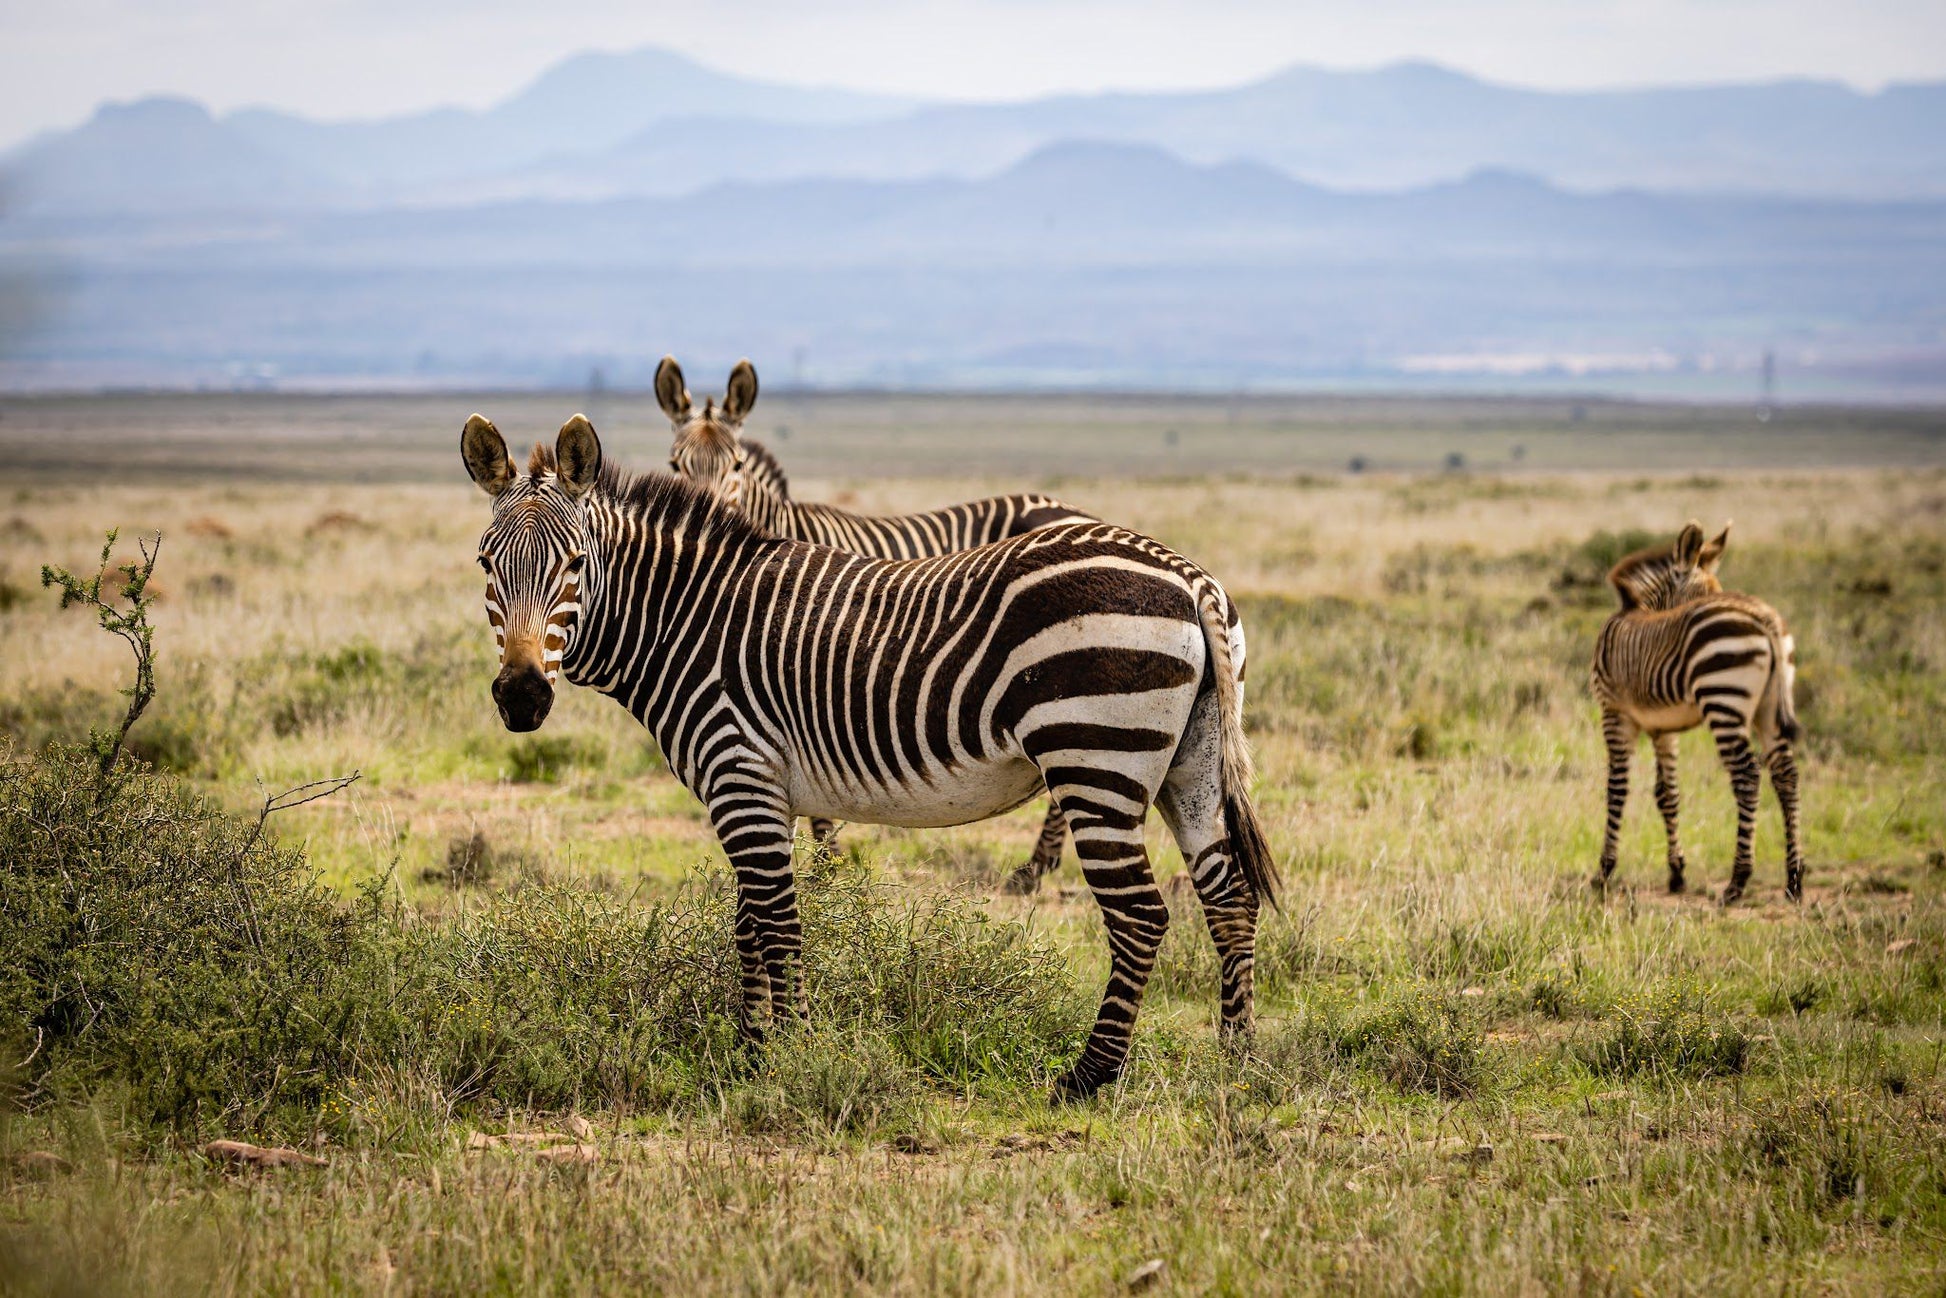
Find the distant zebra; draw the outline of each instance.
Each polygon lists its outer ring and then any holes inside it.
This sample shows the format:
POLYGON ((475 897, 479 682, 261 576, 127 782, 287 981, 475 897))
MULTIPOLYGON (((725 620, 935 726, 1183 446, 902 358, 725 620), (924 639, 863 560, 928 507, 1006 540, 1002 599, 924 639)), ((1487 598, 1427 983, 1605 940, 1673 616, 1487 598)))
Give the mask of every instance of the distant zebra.
POLYGON ((495 426, 476 414, 461 434, 464 464, 495 505, 479 551, 501 664, 491 692, 509 730, 533 731, 548 715, 556 674, 614 696, 652 732, 674 774, 703 801, 737 878, 735 940, 742 970, 741 1027, 758 1038, 766 1002, 772 1019, 802 1013, 801 932, 792 860, 791 818, 808 812, 911 827, 959 824, 995 815, 1049 788, 1065 813, 1108 932, 1112 967, 1093 1033, 1057 1089, 1081 1097, 1121 1075, 1137 1011, 1170 915, 1150 870, 1142 824, 1155 804, 1181 848, 1220 957, 1223 1031, 1231 1037, 1251 1029, 1255 926, 1261 902, 1271 901, 1277 873, 1251 797, 1240 682, 1230 663, 1244 651, 1236 608, 1214 578, 1151 539, 1102 523, 1075 523, 932 559, 897 564, 764 535, 711 494, 673 476, 627 476, 605 464, 593 426, 577 415, 518 473, 495 426))
POLYGON ((1803 862, 1799 843, 1798 772, 1791 744, 1800 734, 1793 706, 1794 642, 1779 612, 1760 599, 1723 590, 1716 576, 1730 527, 1706 543, 1701 526, 1691 521, 1672 545, 1642 550, 1621 560, 1608 574, 1622 607, 1604 626, 1597 644, 1591 681, 1600 705, 1609 762, 1606 826, 1597 885, 1604 888, 1616 865, 1619 834, 1627 794, 1631 751, 1640 733, 1651 736, 1657 763, 1656 798, 1667 832, 1669 891, 1684 891, 1686 865, 1678 834, 1677 734, 1707 723, 1731 780, 1738 808, 1738 837, 1731 879, 1721 898, 1726 906, 1741 897, 1752 869, 1752 838, 1760 791, 1760 765, 1767 767, 1782 810, 1787 859, 1786 896, 1801 897, 1803 862))
MULTIPOLYGON (((655 375, 656 398, 675 429, 670 461, 673 470, 738 507, 760 530, 771 535, 821 544, 873 557, 899 559, 929 557, 986 544, 1037 529, 1070 522, 1098 520, 1052 497, 1036 493, 991 497, 928 512, 893 516, 862 515, 827 505, 793 501, 784 469, 761 443, 741 437, 741 427, 758 395, 757 373, 749 360, 740 360, 730 374, 721 407, 709 398, 699 411, 694 405, 678 362, 665 355, 655 375)), ((1008 892, 1033 893, 1045 874, 1059 866, 1066 825, 1052 798, 1030 861, 1015 870, 1004 885, 1008 892)), ((814 840, 828 848, 835 842, 835 825, 819 817, 811 823, 814 840)))

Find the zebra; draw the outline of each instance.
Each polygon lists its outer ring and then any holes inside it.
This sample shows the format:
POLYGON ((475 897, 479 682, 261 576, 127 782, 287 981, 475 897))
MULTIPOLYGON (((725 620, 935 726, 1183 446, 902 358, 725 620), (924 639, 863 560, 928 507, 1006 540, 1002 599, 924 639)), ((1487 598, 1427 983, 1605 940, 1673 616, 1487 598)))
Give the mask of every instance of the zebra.
POLYGON ((1801 899, 1803 864, 1799 836, 1798 771, 1792 745, 1801 733, 1793 705, 1794 641, 1777 609, 1754 597, 1723 590, 1715 573, 1728 542, 1730 526, 1706 542, 1703 528, 1692 520, 1672 544, 1645 549, 1623 558, 1607 575, 1622 605, 1601 629, 1591 674, 1608 755, 1607 814, 1597 887, 1604 890, 1615 867, 1632 750, 1639 735, 1649 734, 1656 755, 1656 799, 1666 827, 1669 892, 1684 892, 1686 864, 1678 833, 1677 735, 1707 723, 1731 780, 1738 809, 1737 846, 1731 878, 1721 897, 1725 906, 1742 896, 1752 869, 1752 839, 1760 792, 1760 765, 1768 769, 1782 812, 1786 851, 1786 896, 1801 899))
MULTIPOLYGON (((991 497, 928 512, 895 516, 862 515, 827 505, 793 501, 783 468, 765 446, 740 434, 759 391, 756 370, 747 357, 732 367, 721 406, 708 397, 700 410, 695 406, 676 358, 665 355, 655 371, 656 399, 675 430, 669 464, 674 472, 714 491, 769 535, 821 544, 877 558, 908 559, 934 556, 986 544, 1037 529, 1067 523, 1100 521, 1054 497, 1033 493, 991 497)), ((1052 798, 1029 861, 1015 869, 1002 886, 1010 894, 1036 892, 1044 875, 1058 867, 1067 830, 1058 804, 1052 798)), ((835 845, 835 824, 817 817, 811 824, 813 839, 827 851, 835 845)))
POLYGON ((1154 804, 1181 848, 1219 955, 1222 1036, 1235 1043, 1251 1033, 1255 928, 1261 904, 1274 904, 1277 870, 1254 802, 1238 672, 1245 636, 1233 602, 1211 575, 1147 537, 1104 523, 1068 523, 928 560, 892 562, 766 535, 710 492, 670 474, 629 475, 605 461, 594 426, 577 414, 517 472, 499 430, 478 414, 462 429, 462 461, 494 506, 478 550, 500 665, 490 692, 509 731, 532 732, 547 718, 557 677, 613 696, 652 733, 675 776, 703 803, 736 878, 735 944, 742 974, 737 1023, 749 1041, 805 1011, 791 827, 795 814, 822 814, 911 827, 969 823, 1026 802, 1045 786, 1063 809, 1106 926, 1112 964, 1094 1027, 1079 1057, 1056 1081, 1057 1097, 1083 1098, 1122 1074, 1139 1005, 1170 917, 1144 848, 1143 821, 1154 804))

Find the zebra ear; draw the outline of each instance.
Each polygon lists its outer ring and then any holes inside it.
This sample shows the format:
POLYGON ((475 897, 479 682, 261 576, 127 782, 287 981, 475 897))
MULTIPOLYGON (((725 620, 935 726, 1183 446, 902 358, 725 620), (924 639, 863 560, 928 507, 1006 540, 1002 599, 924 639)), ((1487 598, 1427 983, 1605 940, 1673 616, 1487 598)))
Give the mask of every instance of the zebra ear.
POLYGON ((739 361, 730 373, 723 405, 723 417, 733 422, 741 422, 748 414, 758 396, 758 382, 756 372, 751 362, 746 358, 739 361))
POLYGON ((514 467, 508 454, 504 439, 493 423, 482 415, 476 413, 470 416, 463 429, 461 447, 463 461, 471 478, 488 496, 497 497, 510 485, 514 476, 514 467))
POLYGON ((1685 568, 1695 567, 1705 544, 1703 530, 1698 522, 1691 521, 1683 528, 1676 541, 1673 552, 1673 558, 1678 567, 1685 568))
POLYGON ((679 365, 673 356, 665 356, 658 366, 654 381, 654 388, 660 407, 673 423, 682 424, 690 418, 691 404, 684 377, 679 365))
POLYGON ((1702 547, 1698 561, 1698 567, 1705 571, 1713 574, 1720 562, 1727 545, 1731 524, 1727 521, 1724 528, 1716 537, 1712 538, 1702 547))
POLYGON ((555 456, 559 485, 572 498, 578 498, 594 485, 601 465, 602 451, 595 429, 585 415, 576 413, 563 425, 557 437, 555 456))

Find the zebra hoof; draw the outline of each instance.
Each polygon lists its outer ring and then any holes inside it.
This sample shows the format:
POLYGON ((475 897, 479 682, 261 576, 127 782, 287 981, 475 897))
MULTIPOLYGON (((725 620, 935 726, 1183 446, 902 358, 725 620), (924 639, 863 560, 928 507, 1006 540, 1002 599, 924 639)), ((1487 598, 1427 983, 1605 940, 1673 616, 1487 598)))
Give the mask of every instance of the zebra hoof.
POLYGON ((1002 892, 1009 895, 1029 895, 1037 892, 1040 886, 1040 874, 1030 865, 1023 865, 1015 869, 1002 884, 1002 892))
POLYGON ((1787 900, 1796 903, 1803 901, 1801 879, 1792 879, 1787 882, 1785 893, 1787 900))
POLYGON ((1738 885, 1727 885, 1721 895, 1719 903, 1722 907, 1727 908, 1735 904, 1743 895, 1743 888, 1738 885))
POLYGON ((1681 895, 1685 893, 1687 887, 1685 878, 1679 874, 1672 874, 1669 879, 1667 891, 1672 895, 1681 895))
POLYGON ((1055 1081, 1050 1096, 1050 1103, 1056 1105, 1081 1102, 1090 1098, 1105 1084, 1114 1078, 1094 1079, 1077 1067, 1060 1075, 1055 1081))
POLYGON ((1590 879, 1590 890, 1599 898, 1605 899, 1608 893, 1610 882, 1609 874, 1599 873, 1590 879))

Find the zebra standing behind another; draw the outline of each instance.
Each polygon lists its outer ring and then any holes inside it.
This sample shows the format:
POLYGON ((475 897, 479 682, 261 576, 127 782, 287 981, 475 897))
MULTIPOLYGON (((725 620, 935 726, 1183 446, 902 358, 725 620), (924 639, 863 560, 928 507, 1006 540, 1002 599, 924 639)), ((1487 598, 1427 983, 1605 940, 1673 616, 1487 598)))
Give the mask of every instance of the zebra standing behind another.
POLYGON ((1061 1095, 1084 1096, 1118 1077, 1170 914, 1150 869, 1142 827, 1153 804, 1180 846, 1219 954, 1223 1033, 1233 1039, 1251 1030, 1255 930, 1260 904, 1273 900, 1276 870, 1252 799, 1240 680, 1230 664, 1244 646, 1235 606, 1212 576, 1151 539, 1104 523, 1074 523, 931 559, 895 563, 765 535, 712 494, 673 476, 626 476, 604 462, 594 427, 577 415, 518 472, 497 429, 478 414, 465 424, 460 447, 469 475, 495 502, 478 550, 501 664, 491 692, 508 729, 531 732, 547 718, 557 675, 614 696, 651 731, 673 773, 703 802, 737 879, 735 941, 742 973, 739 1024, 754 1039, 766 1004, 772 1020, 802 1014, 801 933, 792 856, 792 817, 815 813, 918 828, 966 823, 1018 806, 1046 787, 1064 810, 1107 930, 1112 965, 1094 1028, 1078 1060, 1056 1083, 1061 1095))
MULTIPOLYGON (((1035 493, 990 497, 928 512, 894 516, 861 515, 828 505, 793 501, 783 469, 763 444, 742 437, 741 428, 758 395, 757 373, 748 358, 738 362, 730 374, 720 408, 711 397, 697 410, 675 357, 666 355, 657 368, 654 384, 658 402, 675 430, 670 459, 671 469, 741 510, 760 530, 774 536, 820 544, 882 559, 912 559, 952 553, 1058 524, 1099 520, 1051 496, 1035 493)), ((1059 807, 1052 799, 1030 860, 1012 873, 1003 887, 1010 893, 1030 893, 1038 889, 1042 877, 1058 866, 1067 829, 1059 807)), ((812 821, 813 840, 827 849, 835 842, 835 826, 820 817, 812 821)))
POLYGON ((1622 559, 1607 575, 1622 604, 1600 632, 1592 673, 1608 754, 1607 818, 1597 886, 1604 889, 1615 867, 1632 749, 1643 732, 1652 739, 1657 765, 1656 797, 1667 833, 1669 892, 1684 891, 1686 865, 1678 835, 1677 734, 1707 723, 1731 780, 1738 809, 1737 846, 1731 878, 1721 897, 1726 906, 1741 897, 1752 869, 1752 840, 1763 766, 1768 768, 1782 811, 1787 861, 1786 896, 1801 897, 1803 862, 1799 842, 1798 772, 1791 744, 1800 734, 1793 704, 1794 642, 1777 610, 1757 598, 1723 590, 1715 574, 1727 544, 1729 526, 1706 543, 1701 525, 1691 521, 1672 545, 1645 549, 1622 559))

